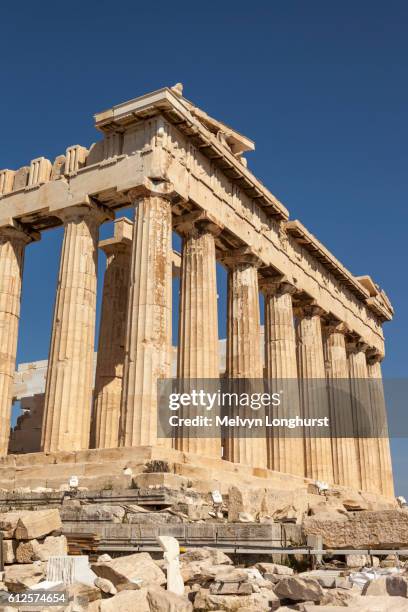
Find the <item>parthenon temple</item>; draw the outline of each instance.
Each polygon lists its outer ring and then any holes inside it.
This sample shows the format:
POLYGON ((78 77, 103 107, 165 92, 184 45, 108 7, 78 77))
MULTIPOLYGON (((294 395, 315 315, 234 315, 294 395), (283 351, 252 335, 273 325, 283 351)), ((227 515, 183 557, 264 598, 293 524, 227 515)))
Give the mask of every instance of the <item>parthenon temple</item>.
MULTIPOLYGON (((386 295, 369 276, 353 276, 299 220, 290 220, 288 210, 248 169, 245 154, 255 149, 253 141, 207 114, 185 98, 180 84, 127 101, 95 115, 95 125, 102 137, 89 148, 74 144, 53 161, 40 157, 18 170, 0 170, 0 472, 22 448, 16 448, 16 429, 10 439, 12 406, 21 372, 15 372, 24 258, 30 256, 30 244, 57 226, 64 228, 48 363, 44 364, 45 386, 41 393, 41 433, 35 453, 36 461, 51 454, 143 447, 162 447, 164 453, 180 452, 248 466, 267 474, 270 470, 393 497, 393 478, 388 437, 297 439, 273 436, 223 445, 221 438, 162 440, 157 437, 157 380, 174 376, 184 379, 248 378, 261 379, 350 379, 355 398, 370 393, 365 381, 381 378, 381 362, 385 354, 382 324, 392 319, 393 309, 386 295), (217 262, 228 271, 226 344, 219 339, 218 322, 217 262), (94 346, 96 320, 98 247, 107 256, 98 347, 94 346), (172 346, 172 276, 180 275, 179 332, 177 346, 172 346), (99 241, 100 225, 115 220, 112 238, 99 241), (182 237, 182 253, 173 252, 172 232, 182 237), (134 220, 122 219, 120 209, 134 207, 134 220), (261 329, 260 294, 264 295, 265 325, 261 329)), ((358 405, 351 404, 347 413, 332 406, 332 428, 343 419, 358 420, 358 405)), ((373 414, 385 414, 384 396, 380 392, 369 397, 373 414)), ((299 414, 309 414, 311 399, 299 393, 299 414)))

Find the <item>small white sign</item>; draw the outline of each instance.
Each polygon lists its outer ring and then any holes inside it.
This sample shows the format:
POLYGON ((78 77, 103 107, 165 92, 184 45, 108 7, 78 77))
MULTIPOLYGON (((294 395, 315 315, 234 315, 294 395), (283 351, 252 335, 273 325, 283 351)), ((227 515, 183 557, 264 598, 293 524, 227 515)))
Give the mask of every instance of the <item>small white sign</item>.
POLYGON ((77 488, 79 485, 79 480, 77 476, 73 475, 72 477, 71 475, 69 482, 69 486, 72 488, 77 488))
POLYGON ((213 491, 212 492, 212 496, 213 502, 217 504, 221 504, 223 501, 222 495, 221 495, 220 491, 216 490, 215 490, 213 491))

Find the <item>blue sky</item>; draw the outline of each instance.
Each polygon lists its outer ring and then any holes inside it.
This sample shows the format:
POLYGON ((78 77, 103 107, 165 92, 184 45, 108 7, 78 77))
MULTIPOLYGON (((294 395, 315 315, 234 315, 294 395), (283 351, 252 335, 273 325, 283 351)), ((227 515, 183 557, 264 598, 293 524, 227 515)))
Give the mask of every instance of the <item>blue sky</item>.
MULTIPOLYGON (((248 156, 249 167, 289 209, 292 218, 298 218, 356 275, 368 273, 388 292, 397 313, 393 322, 385 325, 387 356, 382 368, 387 377, 407 377, 407 231, 408 99, 407 66, 408 48, 408 4, 402 0, 325 2, 278 1, 222 2, 197 5, 191 2, 137 2, 75 1, 62 5, 44 0, 39 5, 26 1, 2 6, 1 65, 1 131, 0 168, 17 168, 40 155, 53 159, 71 144, 88 145, 98 138, 91 115, 111 105, 181 80, 187 98, 256 141, 256 151, 248 156)), ((27 252, 18 356, 19 362, 47 357, 61 235, 59 230, 45 233, 41 242, 30 246, 27 252)), ((397 490, 408 496, 408 460, 405 440, 393 441, 397 490)), ((225 319, 224 302, 221 298, 220 331, 223 336, 225 319)), ((220 271, 220 291, 225 287, 225 275, 220 271)), ((101 235, 108 235, 110 228, 104 227, 101 235)))

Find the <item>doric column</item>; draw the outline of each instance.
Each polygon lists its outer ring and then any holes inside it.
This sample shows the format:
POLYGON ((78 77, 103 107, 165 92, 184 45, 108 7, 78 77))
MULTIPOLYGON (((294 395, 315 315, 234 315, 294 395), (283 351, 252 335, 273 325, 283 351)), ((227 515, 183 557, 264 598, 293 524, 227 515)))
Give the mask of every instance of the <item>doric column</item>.
MULTIPOLYGON (((325 370, 321 324, 321 316, 324 312, 319 306, 307 304, 297 309, 297 355, 302 412, 305 419, 316 417, 328 417, 328 399, 325 387, 325 370)), ((329 437, 315 437, 305 428, 305 472, 307 477, 328 482, 333 482, 333 466, 331 446, 331 441, 329 437)))
POLYGON ((126 335, 126 323, 131 257, 131 251, 133 224, 130 220, 124 218, 115 221, 113 238, 101 241, 98 246, 105 252, 107 259, 104 280, 96 372, 95 380, 94 405, 91 439, 91 446, 97 448, 112 448, 118 446, 119 425, 126 335))
POLYGON ((153 445, 157 443, 157 379, 171 377, 171 330, 172 248, 172 218, 170 201, 160 195, 150 195, 138 199, 136 205, 133 237, 131 270, 128 307, 126 349, 120 425, 120 446, 153 445))
POLYGON ((0 227, 0 457, 7 454, 10 431, 13 383, 15 370, 20 308, 24 255, 26 245, 33 240, 40 237, 36 234, 31 234, 23 230, 17 223, 11 222, 9 226, 0 227))
POLYGON ((42 439, 42 447, 45 452, 81 450, 88 448, 89 442, 92 397, 96 299, 97 267, 97 250, 99 227, 102 222, 112 217, 111 213, 104 208, 92 204, 72 207, 61 211, 60 215, 64 223, 64 236, 60 264, 46 385, 42 439))
POLYGON ((356 436, 359 459, 361 488, 367 492, 381 492, 381 485, 379 476, 380 470, 380 464, 378 440, 369 435, 374 423, 370 394, 366 356, 368 345, 358 339, 347 343, 347 345, 353 414, 354 429, 356 436))
POLYGON ((347 326, 339 322, 334 322, 324 326, 324 351, 328 384, 332 433, 332 443, 334 482, 338 484, 356 489, 360 487, 360 472, 357 447, 355 438, 350 435, 352 429, 353 417, 352 404, 350 400, 350 387, 345 335, 348 331, 347 326))
MULTIPOLYGON (((183 235, 183 243, 180 290, 179 335, 177 373, 178 379, 192 379, 191 383, 194 387, 194 379, 219 379, 219 359, 216 268, 215 236, 222 230, 213 224, 204 213, 192 213, 175 224, 175 229, 183 235)), ((189 428, 182 428, 176 439, 176 448, 193 453, 221 457, 221 436, 210 438, 193 438, 189 436, 189 428)), ((218 433, 214 427, 214 434, 218 433)))
POLYGON ((381 365, 382 356, 375 352, 371 352, 368 356, 367 370, 370 381, 370 393, 372 409, 377 418, 379 434, 378 442, 379 452, 380 483, 382 494, 389 497, 394 497, 394 493, 393 474, 388 429, 386 407, 382 378, 381 365))
MULTIPOLYGON (((226 372, 227 378, 262 379, 263 375, 260 341, 260 321, 258 275, 258 259, 247 250, 243 248, 222 259, 229 266, 228 281, 227 341, 226 372)), ((254 467, 267 467, 266 433, 264 438, 252 438, 249 431, 248 437, 233 436, 233 429, 229 428, 225 446, 224 458, 230 461, 250 465, 254 467)), ((240 416, 247 417, 254 417, 254 412, 250 409, 244 413, 241 408, 240 416)), ((242 392, 251 391, 243 384, 242 392)))
MULTIPOLYGON (((275 409, 278 417, 289 417, 300 415, 299 393, 297 380, 296 343, 292 297, 296 290, 294 285, 284 280, 278 280, 263 278, 261 286, 264 296, 265 318, 265 360, 266 378, 274 391, 284 390, 284 413, 280 413, 279 408, 275 409)), ((282 430, 272 429, 272 433, 267 432, 268 467, 274 470, 304 476, 304 440, 290 436, 286 436, 282 430)))

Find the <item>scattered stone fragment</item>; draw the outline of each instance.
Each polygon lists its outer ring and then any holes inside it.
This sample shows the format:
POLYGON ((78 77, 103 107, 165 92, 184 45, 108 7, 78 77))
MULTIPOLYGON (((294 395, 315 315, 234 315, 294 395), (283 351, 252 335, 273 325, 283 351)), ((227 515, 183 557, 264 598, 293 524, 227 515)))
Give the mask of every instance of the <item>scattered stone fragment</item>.
POLYGON ((100 612, 150 612, 150 607, 147 598, 147 590, 143 588, 139 590, 123 590, 113 597, 108 599, 103 599, 100 603, 100 612))
MULTIPOLYGON (((367 582, 363 589, 362 594, 369 596, 396 596, 408 598, 408 577, 401 575, 396 575, 394 576, 381 576, 374 580, 367 582)), ((408 608, 408 602, 407 604, 407 610, 408 608)))
POLYGON ((16 549, 16 559, 18 563, 30 563, 33 561, 47 561, 52 556, 62 556, 68 554, 68 548, 66 536, 62 535, 60 536, 48 536, 41 542, 35 539, 28 541, 20 541, 16 549))
POLYGON ((91 565, 91 568, 98 577, 105 578, 111 581, 118 591, 143 587, 152 584, 165 584, 166 578, 162 570, 155 563, 149 553, 136 553, 106 561, 98 562, 91 565))
POLYGON ((44 571, 41 563, 37 562, 38 563, 6 566, 5 568, 4 583, 9 591, 14 592, 20 592, 25 590, 41 581, 44 577, 44 571))
POLYGON ((147 591, 147 598, 150 608, 150 612, 192 612, 193 607, 190 601, 185 597, 165 590, 159 587, 149 587, 147 591))
POLYGON ((18 521, 22 514, 22 512, 7 512, 0 514, 0 531, 2 531, 4 538, 13 538, 15 530, 17 526, 18 521))
POLYGON ((403 547, 408 546, 408 514, 402 510, 392 510, 349 513, 347 518, 337 514, 333 520, 322 518, 318 515, 304 519, 303 528, 305 535, 317 535, 322 536, 325 546, 334 549, 349 548, 352 542, 353 548, 362 549, 381 547, 403 547))
POLYGON ((14 537, 18 540, 29 540, 43 537, 56 530, 60 530, 62 526, 60 515, 58 509, 30 511, 21 513, 16 526, 14 537))
POLYGON ((275 594, 281 599, 289 599, 293 601, 320 601, 322 598, 324 593, 322 588, 318 581, 312 578, 303 578, 296 576, 287 576, 289 577, 284 577, 275 585, 274 590, 275 594))
POLYGON ((254 593, 250 595, 215 595, 204 589, 200 589, 195 598, 194 603, 194 609, 207 612, 212 611, 224 611, 231 612, 240 611, 244 608, 255 608, 258 612, 278 610, 280 603, 278 598, 271 590, 267 594, 261 593, 254 593))
POLYGON ((114 595, 117 593, 117 590, 110 580, 103 578, 97 577, 94 582, 95 586, 99 588, 103 593, 114 595))
POLYGON ((207 560, 213 565, 224 565, 222 564, 232 565, 231 559, 224 553, 217 548, 205 547, 201 547, 199 548, 191 548, 186 552, 180 555, 180 561, 182 565, 195 561, 200 561, 207 560))
POLYGON ((368 565, 369 565, 370 561, 369 557, 366 555, 360 555, 348 554, 350 555, 346 555, 346 563, 347 567, 354 569, 358 568, 362 568, 368 565))
POLYGON ((266 574, 289 575, 294 575, 294 570, 287 566, 275 563, 260 562, 255 565, 259 570, 262 574, 266 574))
POLYGON ((3 560, 4 564, 10 564, 14 563, 16 559, 15 555, 16 551, 16 542, 13 540, 3 540, 3 560))

